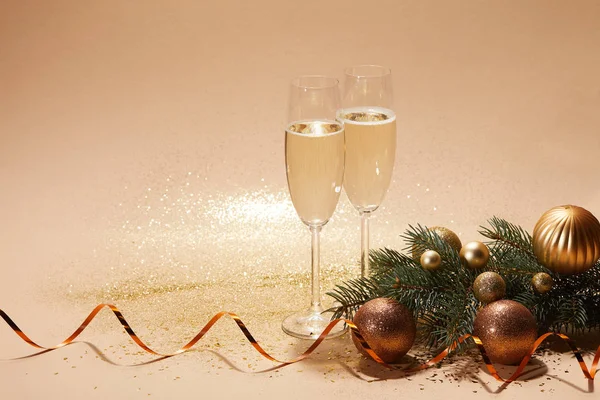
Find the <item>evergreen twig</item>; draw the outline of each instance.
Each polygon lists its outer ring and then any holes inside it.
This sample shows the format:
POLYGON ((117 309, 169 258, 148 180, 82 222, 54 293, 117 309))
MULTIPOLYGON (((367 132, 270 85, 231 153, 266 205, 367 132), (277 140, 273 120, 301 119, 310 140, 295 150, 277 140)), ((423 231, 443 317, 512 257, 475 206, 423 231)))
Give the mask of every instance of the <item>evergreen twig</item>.
POLYGON ((366 302, 377 297, 394 298, 412 310, 417 319, 421 341, 430 348, 449 346, 464 334, 472 332, 475 315, 483 305, 472 294, 472 284, 477 275, 486 270, 496 271, 504 277, 507 285, 506 298, 520 302, 530 309, 536 318, 541 332, 564 330, 578 332, 600 327, 600 261, 591 269, 578 275, 566 276, 553 273, 538 263, 533 251, 531 235, 521 227, 500 218, 494 217, 488 221, 488 226, 482 226, 480 233, 489 240, 490 260, 485 270, 473 271, 462 266, 457 251, 435 233, 420 225, 411 226, 402 236, 406 243, 405 251, 420 252, 431 249, 437 251, 442 259, 442 265, 438 271, 425 271, 416 260, 395 250, 386 248, 371 251, 370 258, 372 273, 371 277, 351 280, 341 284, 328 294, 336 301, 336 306, 331 309, 336 317, 352 318, 357 309, 366 302), (532 289, 531 278, 537 272, 548 272, 554 280, 553 289, 545 294, 538 294, 532 289))

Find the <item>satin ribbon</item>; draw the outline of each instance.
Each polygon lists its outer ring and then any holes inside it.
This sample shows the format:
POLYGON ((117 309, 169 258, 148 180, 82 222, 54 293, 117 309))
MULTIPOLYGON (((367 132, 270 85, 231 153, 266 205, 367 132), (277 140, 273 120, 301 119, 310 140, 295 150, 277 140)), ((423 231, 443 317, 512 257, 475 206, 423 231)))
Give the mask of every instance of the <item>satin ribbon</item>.
POLYGON ((574 354, 585 377, 590 380, 594 380, 600 360, 600 345, 597 350, 590 369, 589 370, 579 350, 569 337, 560 333, 545 333, 537 339, 528 353, 523 359, 514 373, 507 380, 501 377, 490 360, 480 339, 476 336, 468 334, 463 336, 432 359, 416 367, 410 368, 395 367, 384 362, 371 348, 352 321, 345 319, 337 319, 330 322, 322 333, 308 349, 298 356, 290 360, 279 360, 267 353, 255 339, 237 314, 229 312, 220 312, 214 316, 210 320, 195 337, 175 352, 165 354, 154 351, 139 338, 118 308, 110 304, 98 304, 76 330, 67 338, 57 345, 50 347, 41 346, 28 337, 6 313, 0 309, 0 315, 8 325, 23 341, 36 348, 48 351, 55 350, 70 344, 80 335, 103 308, 109 308, 115 315, 131 339, 141 348, 148 353, 160 357, 171 357, 188 351, 224 316, 231 317, 254 348, 264 357, 283 366, 296 363, 308 357, 325 339, 329 333, 338 323, 345 322, 352 331, 367 354, 378 363, 391 369, 412 373, 426 369, 440 362, 445 358, 460 344, 470 338, 475 342, 482 356, 487 369, 494 378, 508 385, 520 376, 536 350, 544 341, 553 336, 557 337, 566 342, 574 354))

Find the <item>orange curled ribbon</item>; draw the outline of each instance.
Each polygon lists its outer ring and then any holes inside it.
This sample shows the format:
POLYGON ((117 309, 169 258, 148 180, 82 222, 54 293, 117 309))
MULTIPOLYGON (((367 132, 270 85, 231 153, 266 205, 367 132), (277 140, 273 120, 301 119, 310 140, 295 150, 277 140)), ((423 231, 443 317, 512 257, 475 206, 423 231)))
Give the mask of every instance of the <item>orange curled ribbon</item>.
POLYGON ((134 331, 129 324, 121 312, 115 305, 107 304, 98 304, 76 330, 67 338, 57 345, 50 347, 45 347, 38 344, 28 337, 8 315, 0 308, 0 315, 13 331, 24 341, 33 347, 43 350, 50 351, 55 350, 70 344, 80 335, 103 308, 109 308, 115 315, 131 339, 141 348, 148 353, 157 356, 166 358, 178 355, 188 351, 215 325, 217 321, 226 315, 230 316, 236 323, 244 335, 255 349, 264 357, 269 360, 280 364, 283 366, 298 362, 308 357, 325 339, 328 334, 336 324, 343 321, 347 323, 348 325, 356 335, 365 350, 373 359, 379 363, 387 366, 387 364, 377 356, 360 334, 357 327, 349 320, 338 319, 330 322, 326 328, 310 347, 303 353, 294 359, 286 361, 278 360, 266 352, 255 339, 237 314, 223 311, 216 314, 211 319, 194 338, 175 352, 166 354, 157 352, 144 343, 134 331))
POLYGON ((575 356, 585 377, 590 380, 594 380, 600 360, 600 345, 597 350, 590 369, 589 370, 579 350, 574 343, 568 336, 558 333, 546 333, 537 339, 526 357, 522 360, 517 369, 509 378, 505 379, 500 376, 487 355, 482 342, 477 336, 468 334, 463 336, 432 359, 416 367, 410 368, 398 368, 385 363, 371 348, 352 321, 345 319, 338 319, 331 321, 322 333, 308 349, 298 356, 290 360, 284 361, 276 359, 264 350, 249 331, 237 314, 229 312, 220 312, 211 318, 198 334, 178 350, 172 353, 164 354, 154 351, 141 340, 133 330, 120 311, 116 306, 109 304, 98 304, 78 328, 66 339, 57 345, 50 347, 41 346, 28 337, 4 311, 0 309, 0 315, 9 326, 23 341, 36 348, 48 351, 56 350, 71 343, 80 335, 103 308, 107 307, 113 312, 131 339, 141 348, 150 354, 162 357, 171 357, 189 351, 223 316, 227 315, 231 317, 254 348, 265 358, 284 366, 299 362, 308 357, 323 341, 336 324, 343 322, 347 324, 360 343, 366 353, 378 363, 388 368, 412 373, 426 369, 440 362, 450 354, 461 343, 470 338, 474 341, 482 355, 484 361, 489 372, 496 379, 508 385, 520 376, 536 350, 545 340, 552 336, 558 337, 568 344, 575 356))

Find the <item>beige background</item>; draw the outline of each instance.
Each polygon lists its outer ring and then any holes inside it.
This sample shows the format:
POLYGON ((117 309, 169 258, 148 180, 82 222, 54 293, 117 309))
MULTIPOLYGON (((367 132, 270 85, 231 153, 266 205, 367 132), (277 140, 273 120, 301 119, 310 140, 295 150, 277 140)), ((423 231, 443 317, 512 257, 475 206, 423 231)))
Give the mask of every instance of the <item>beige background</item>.
MULTIPOLYGON (((289 80, 296 75, 319 73, 340 76, 344 65, 378 63, 392 67, 399 137, 394 180, 384 204, 373 221, 373 247, 403 247, 398 235, 411 223, 449 226, 465 241, 477 239, 477 227, 494 214, 531 228, 541 213, 553 206, 572 202, 600 215, 597 163, 600 134, 600 1, 253 1, 1 1, 0 10, 0 305, 35 339, 48 346, 63 339, 98 301, 115 301, 143 337, 162 351, 172 350, 196 332, 211 315, 223 308, 240 313, 263 344, 285 359, 309 346, 280 334, 278 321, 307 302, 308 235, 295 215, 287 194, 283 155, 285 105, 289 80)), ((444 370, 461 378, 459 382, 432 382, 434 370, 413 377, 366 384, 365 379, 398 377, 359 359, 348 337, 327 343, 311 361, 266 373, 255 372, 273 365, 259 360, 229 321, 223 321, 196 352, 145 366, 129 366, 149 358, 138 354, 110 315, 103 313, 83 337, 98 348, 82 344, 30 359, 7 361, 31 352, 8 328, 0 327, 0 397, 5 398, 192 398, 208 393, 209 397, 325 397, 388 398, 442 395, 477 397, 498 386, 475 365, 444 370)), ((358 275, 359 221, 344 195, 333 219, 323 232, 323 253, 325 287, 358 275)), ((568 355, 548 357, 546 375, 511 387, 499 397, 582 395, 589 388, 568 355)))

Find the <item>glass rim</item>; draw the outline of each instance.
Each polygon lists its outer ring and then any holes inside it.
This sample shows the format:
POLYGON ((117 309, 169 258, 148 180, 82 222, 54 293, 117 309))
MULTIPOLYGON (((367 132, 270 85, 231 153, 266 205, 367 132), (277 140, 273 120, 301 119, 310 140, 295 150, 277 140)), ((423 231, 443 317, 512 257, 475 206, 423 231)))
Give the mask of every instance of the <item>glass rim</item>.
POLYGON ((386 76, 391 75, 391 68, 375 64, 363 64, 361 65, 357 65, 345 68, 344 72, 346 76, 349 76, 359 78, 382 78, 386 76), (353 71, 356 69, 369 69, 373 70, 373 73, 357 73, 353 71))
POLYGON ((312 89, 310 90, 319 89, 327 89, 335 87, 339 85, 339 80, 333 77, 322 75, 302 75, 295 78, 291 80, 291 85, 297 88, 304 89, 312 89), (315 83, 311 84, 307 83, 302 85, 302 80, 314 80, 322 80, 323 84, 317 84, 315 83))

